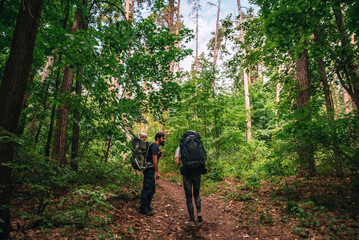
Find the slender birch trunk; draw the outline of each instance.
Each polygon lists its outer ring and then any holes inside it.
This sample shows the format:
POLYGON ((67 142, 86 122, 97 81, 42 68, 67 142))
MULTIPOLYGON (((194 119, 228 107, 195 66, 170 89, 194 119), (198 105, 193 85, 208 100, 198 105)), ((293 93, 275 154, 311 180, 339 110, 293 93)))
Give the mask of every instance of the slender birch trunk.
MULTIPOLYGON (((247 70, 245 67, 243 71, 244 81, 245 99, 246 115, 247 135, 247 141, 248 143, 251 139, 251 122, 250 103, 249 85, 248 78, 247 70)), ((240 38, 241 42, 244 43, 244 38, 243 25, 242 27, 243 20, 241 8, 240 0, 237 0, 238 10, 240 18, 240 23, 241 27, 240 34, 241 35, 240 38)), ((243 51, 243 56, 246 56, 246 51, 244 47, 243 48, 242 53, 243 51)))
MULTIPOLYGON (((180 15, 180 0, 178 0, 177 11, 176 28, 176 34, 177 36, 179 35, 179 31, 180 15)), ((172 61, 171 66, 171 71, 174 72, 175 63, 176 62, 172 61)), ((179 50, 180 46, 180 42, 178 41, 177 41, 177 47, 179 50)), ((178 63, 178 72, 180 72, 180 66, 179 68, 180 63, 178 61, 177 65, 178 63)))
POLYGON ((218 9, 217 13, 216 28, 215 36, 214 51, 213 56, 214 54, 213 63, 214 68, 216 65, 218 53, 217 45, 218 41, 218 32, 219 24, 220 8, 221 0, 218 0, 218 9))
POLYGON ((199 17, 199 0, 196 0, 196 49, 195 66, 195 76, 197 76, 198 66, 198 37, 199 39, 198 33, 199 17))

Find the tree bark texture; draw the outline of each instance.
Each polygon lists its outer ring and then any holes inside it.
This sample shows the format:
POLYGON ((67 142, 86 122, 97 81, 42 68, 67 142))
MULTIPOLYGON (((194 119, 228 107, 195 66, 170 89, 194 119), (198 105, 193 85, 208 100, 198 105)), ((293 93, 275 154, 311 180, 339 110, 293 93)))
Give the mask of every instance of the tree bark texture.
MULTIPOLYGON (((78 156, 79 150, 80 128, 79 122, 81 117, 78 108, 75 108, 74 111, 73 131, 72 139, 71 156, 71 165, 74 170, 77 170, 78 168, 77 164, 75 160, 78 156)), ((80 76, 77 77, 79 77, 76 82, 76 93, 80 99, 81 96, 82 90, 82 84, 80 80, 80 76)), ((79 71, 81 75, 81 73, 83 71, 79 71)))
MULTIPOLYGON (((20 136, 24 133, 26 120, 27 116, 27 114, 25 114, 23 110, 27 108, 27 101, 30 96, 29 94, 25 92, 22 105, 22 113, 20 115, 20 119, 18 125, 17 135, 20 136)), ((34 74, 30 74, 28 82, 28 84, 33 82, 35 76, 34 74)))
POLYGON ((70 94, 72 90, 73 80, 74 75, 69 67, 65 67, 64 75, 61 90, 61 94, 66 95, 67 101, 58 107, 57 118, 54 140, 54 145, 52 153, 52 158, 56 159, 64 163, 65 159, 66 150, 67 130, 68 125, 69 109, 68 99, 70 94))
POLYGON ((199 36, 198 33, 199 17, 199 0, 196 0, 196 48, 195 65, 195 76, 197 76, 198 66, 198 40, 199 36))
POLYGON ((130 0, 126 0, 125 5, 125 16, 126 20, 129 20, 130 14, 130 0))
POLYGON ((345 113, 348 114, 350 114, 351 111, 350 106, 350 97, 348 93, 344 88, 343 91, 343 97, 345 109, 345 113))
POLYGON ((174 2, 176 1, 172 0, 169 0, 168 17, 168 28, 170 29, 170 33, 173 33, 174 31, 173 27, 174 19, 174 2))
POLYGON ((304 50, 300 58, 296 60, 296 68, 297 88, 297 109, 301 109, 307 105, 305 104, 309 101, 310 97, 310 91, 309 72, 308 51, 304 50))
MULTIPOLYGON (((0 87, 0 128, 13 134, 16 134, 17 127, 22 107, 24 96, 33 58, 33 54, 39 23, 44 1, 42 0, 23 0, 20 7, 16 24, 12 40, 10 54, 5 66, 4 72, 0 87)), ((0 217, 3 221, 0 222, 0 228, 3 230, 0 233, 0 239, 6 239, 11 228, 9 207, 10 203, 11 183, 11 168, 2 165, 11 163, 13 159, 15 142, 13 141, 2 141, 0 144, 0 184, 1 188, 0 203, 0 217)))
MULTIPOLYGON (((247 141, 248 143, 251 139, 251 118, 250 103, 249 84, 248 76, 246 67, 243 69, 244 83, 245 99, 246 115, 247 135, 247 141)), ((242 27, 243 20, 241 8, 240 0, 237 0, 238 10, 240 18, 240 23, 241 27, 240 34, 240 39, 243 44, 244 42, 244 38, 243 25, 242 27)), ((244 47, 242 51, 243 52, 243 56, 246 56, 246 51, 244 47)))
POLYGON ((131 3, 131 13, 130 18, 133 19, 134 19, 134 2, 136 1, 132 0, 131 3))
MULTIPOLYGON (((218 6, 217 16, 216 25, 215 40, 214 47, 214 51, 213 66, 215 67, 216 65, 218 53, 218 48, 220 47, 217 47, 218 39, 218 32, 219 24, 220 8, 221 0, 218 0, 218 4, 217 8, 218 6)), ((213 88, 214 90, 214 87, 213 88)))
MULTIPOLYGON (((178 0, 177 8, 177 12, 176 27, 176 34, 177 36, 179 35, 179 31, 180 15, 180 0, 178 0)), ((174 72, 175 63, 176 62, 172 61, 171 66, 171 71, 174 72)), ((180 43, 181 42, 177 41, 177 47, 179 50, 180 46, 180 43)), ((178 61, 177 65, 178 63, 178 72, 180 72, 179 63, 178 61)))
MULTIPOLYGON (((61 93, 68 99, 58 108, 57 118, 54 141, 54 147, 52 153, 52 158, 59 160, 62 164, 66 164, 65 156, 67 148, 66 144, 69 112, 69 105, 68 103, 72 89, 74 75, 72 71, 69 67, 66 67, 64 72, 63 83, 62 81, 61 93)), ((86 23, 83 21, 82 16, 81 8, 78 8, 76 12, 72 28, 72 33, 73 33, 79 30, 86 30, 86 23)), ((83 0, 82 3, 85 6, 87 6, 87 0, 83 0)))
MULTIPOLYGON (((297 89, 297 109, 300 110, 307 106, 307 102, 309 101, 310 97, 309 69, 308 50, 304 50, 300 58, 296 60, 296 67, 297 89)), ((299 151, 298 153, 300 160, 303 165, 301 168, 301 174, 304 175, 306 174, 306 171, 308 171, 310 176, 315 175, 315 167, 313 146, 304 139, 299 139, 300 143, 299 151)), ((299 124, 305 126, 304 120, 305 122, 311 116, 304 116, 298 120, 303 123, 299 124)))
POLYGON ((338 31, 340 35, 341 44, 342 48, 342 54, 340 57, 340 67, 346 77, 347 81, 344 82, 343 79, 339 78, 342 85, 347 91, 357 106, 359 105, 359 76, 355 60, 354 53, 352 49, 347 31, 345 27, 345 23, 341 8, 340 1, 335 0, 331 0, 332 9, 334 13, 338 31))
MULTIPOLYGON (((55 121, 56 107, 55 103, 52 107, 50 121, 45 147, 45 156, 47 159, 50 155, 50 148, 53 132, 53 128, 55 121)), ((57 69, 56 82, 55 80, 54 100, 56 100, 57 99, 56 94, 58 93, 60 82, 60 78, 61 70, 59 69, 57 69)), ((59 57, 59 61, 60 63, 62 59, 62 55, 60 55, 59 57)))
POLYGON ((279 66, 278 73, 279 76, 278 81, 276 87, 276 108, 275 112, 276 120, 276 128, 278 128, 278 119, 279 121, 278 111, 280 99, 280 94, 281 86, 280 82, 281 76, 281 66, 279 66))
MULTIPOLYGON (((318 58, 318 63, 321 80, 323 86, 323 90, 325 98, 325 103, 328 119, 329 117, 330 125, 331 129, 333 129, 334 113, 334 106, 329 85, 329 82, 327 76, 323 59, 320 55, 318 58)), ((334 159, 336 171, 336 173, 338 177, 342 177, 344 173, 343 174, 343 169, 341 161, 339 154, 337 150, 338 143, 333 138, 332 143, 333 145, 332 150, 334 154, 334 159)), ((317 45, 321 44, 319 38, 318 34, 316 30, 314 30, 314 39, 317 45)))

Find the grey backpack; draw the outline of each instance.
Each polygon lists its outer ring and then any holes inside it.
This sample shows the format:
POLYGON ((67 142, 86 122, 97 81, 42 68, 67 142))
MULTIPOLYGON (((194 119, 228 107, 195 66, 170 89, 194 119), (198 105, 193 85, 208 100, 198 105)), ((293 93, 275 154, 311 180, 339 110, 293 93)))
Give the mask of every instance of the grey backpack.
POLYGON ((132 167, 137 170, 143 171, 151 167, 153 167, 153 163, 149 162, 147 162, 147 157, 149 149, 152 143, 141 140, 137 135, 133 135, 133 139, 131 140, 132 146, 131 151, 132 149, 131 163, 132 167))

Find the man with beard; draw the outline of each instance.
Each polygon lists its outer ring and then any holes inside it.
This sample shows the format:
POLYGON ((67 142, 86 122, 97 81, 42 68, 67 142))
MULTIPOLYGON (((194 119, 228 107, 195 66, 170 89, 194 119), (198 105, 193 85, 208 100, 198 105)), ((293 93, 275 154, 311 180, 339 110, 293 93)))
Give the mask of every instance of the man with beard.
POLYGON ((143 183, 143 188, 141 194, 141 201, 140 212, 145 215, 149 216, 153 216, 153 210, 151 206, 152 199, 155 193, 156 187, 155 183, 155 179, 159 180, 160 176, 158 168, 158 163, 163 151, 159 150, 159 146, 164 146, 165 140, 165 134, 162 132, 158 132, 155 136, 155 142, 150 146, 147 157, 147 162, 152 163, 154 167, 151 167, 143 171, 144 178, 143 183))

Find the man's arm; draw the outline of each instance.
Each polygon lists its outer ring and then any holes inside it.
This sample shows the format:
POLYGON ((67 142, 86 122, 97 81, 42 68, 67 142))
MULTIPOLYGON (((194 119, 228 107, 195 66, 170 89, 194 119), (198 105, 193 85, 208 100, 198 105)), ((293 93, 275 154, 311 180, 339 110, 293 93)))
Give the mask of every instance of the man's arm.
POLYGON ((160 176, 158 168, 158 162, 157 155, 152 155, 153 163, 155 171, 155 178, 158 179, 160 178, 160 176))
POLYGON ((181 164, 180 157, 176 157, 176 162, 177 166, 181 166, 181 164))
POLYGON ((175 154, 176 164, 179 166, 181 166, 180 153, 180 148, 179 146, 176 150, 175 154))

